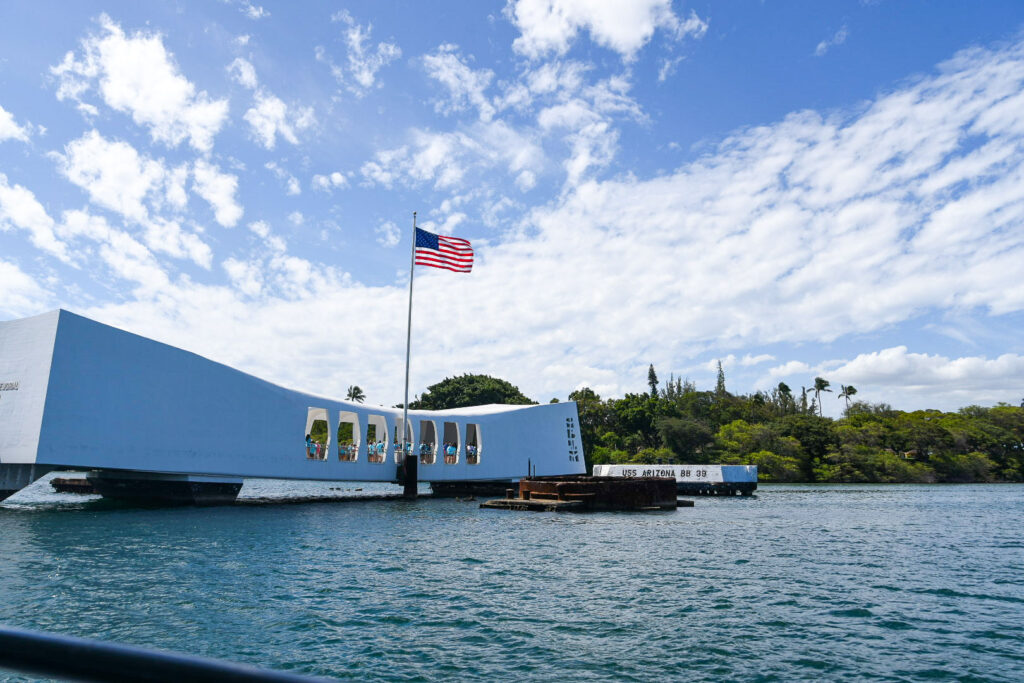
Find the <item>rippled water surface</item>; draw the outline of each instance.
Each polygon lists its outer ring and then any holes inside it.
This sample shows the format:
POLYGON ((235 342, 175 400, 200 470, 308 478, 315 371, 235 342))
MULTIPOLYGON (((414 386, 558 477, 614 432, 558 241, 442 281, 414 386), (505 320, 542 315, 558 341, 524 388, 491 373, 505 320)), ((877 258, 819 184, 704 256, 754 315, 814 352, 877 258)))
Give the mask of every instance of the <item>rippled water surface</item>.
MULTIPOLYGON (((169 649, 338 678, 409 680, 584 680, 1024 680, 1024 486, 766 486, 752 498, 697 498, 695 507, 660 513, 554 514, 480 510, 477 503, 447 500, 340 502, 196 509, 131 509, 88 498, 48 494, 38 485, 0 507, 0 623, 169 649)), ((297 485, 262 483, 258 497, 330 490, 326 485, 297 485)), ((385 490, 357 484, 332 484, 350 494, 385 490)))

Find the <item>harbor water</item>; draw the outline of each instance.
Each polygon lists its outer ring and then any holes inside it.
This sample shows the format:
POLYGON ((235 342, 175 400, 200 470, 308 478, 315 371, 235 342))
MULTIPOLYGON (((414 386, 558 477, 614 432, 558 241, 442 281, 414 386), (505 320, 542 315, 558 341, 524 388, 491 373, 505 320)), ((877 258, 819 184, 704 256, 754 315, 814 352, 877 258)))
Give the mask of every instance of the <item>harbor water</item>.
MULTIPOLYGON (((761 485, 754 497, 698 498, 694 508, 648 513, 554 514, 480 510, 477 501, 438 499, 240 505, 220 508, 135 509, 88 497, 49 493, 44 481, 0 506, 0 623, 202 655, 334 678, 410 681, 458 680, 891 680, 1024 681, 1024 485, 915 486, 911 485, 761 485)), ((242 499, 397 492, 383 485, 247 482, 242 499)), ((1 671, 0 680, 21 680, 1 671)))

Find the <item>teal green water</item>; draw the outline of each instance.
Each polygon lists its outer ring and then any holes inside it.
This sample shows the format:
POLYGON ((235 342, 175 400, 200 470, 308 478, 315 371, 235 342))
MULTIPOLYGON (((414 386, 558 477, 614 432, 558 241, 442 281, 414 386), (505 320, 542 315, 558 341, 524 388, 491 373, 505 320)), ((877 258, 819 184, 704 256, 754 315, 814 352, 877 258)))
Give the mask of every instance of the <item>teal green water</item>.
MULTIPOLYGON (((577 515, 480 510, 475 503, 441 500, 322 503, 202 509, 126 509, 97 501, 68 506, 68 496, 23 496, 0 508, 0 623, 169 649, 342 679, 431 680, 895 680, 1024 681, 1024 486, 762 486, 754 498, 697 498, 695 507, 672 512, 577 515)), ((313 485, 262 484, 282 495, 313 485)))

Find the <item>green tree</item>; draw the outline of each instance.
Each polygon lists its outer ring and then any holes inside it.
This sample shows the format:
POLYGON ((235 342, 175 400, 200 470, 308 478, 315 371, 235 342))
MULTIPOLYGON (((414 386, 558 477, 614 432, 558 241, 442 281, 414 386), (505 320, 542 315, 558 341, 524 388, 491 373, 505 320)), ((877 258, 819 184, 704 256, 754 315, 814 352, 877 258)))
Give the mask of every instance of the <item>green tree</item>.
POLYGON ((655 420, 668 408, 668 404, 652 398, 646 394, 627 394, 624 398, 609 402, 619 433, 625 437, 624 445, 626 450, 634 452, 642 448, 659 448, 661 444, 655 420))
POLYGON ((785 415, 794 411, 796 406, 794 397, 793 397, 791 388, 784 382, 779 382, 774 392, 773 398, 781 414, 785 415))
POLYGON ((427 391, 409 405, 410 409, 436 410, 493 404, 536 404, 536 402, 522 394, 518 388, 505 380, 481 374, 465 374, 460 376, 449 378, 428 387, 427 391))
POLYGON ((850 398, 855 395, 857 391, 855 387, 851 385, 841 385, 841 392, 838 396, 838 398, 845 399, 846 403, 846 409, 849 413, 850 403, 850 398))
POLYGON ((359 403, 363 403, 365 400, 365 395, 362 389, 357 385, 350 385, 347 390, 346 399, 347 400, 359 403))
POLYGON ((770 451, 759 451, 750 454, 747 459, 748 463, 758 466, 758 477, 761 481, 782 482, 794 482, 800 480, 800 470, 797 458, 789 456, 780 455, 770 451))
POLYGON ((610 429, 610 409, 593 390, 587 387, 583 387, 569 394, 568 400, 575 402, 580 422, 580 434, 583 446, 586 465, 589 472, 592 463, 613 462, 621 461, 609 458, 602 460, 595 459, 596 449, 603 446, 612 446, 605 451, 620 450, 617 444, 607 444, 602 436, 606 434, 611 434, 609 440, 614 440, 616 436, 615 431, 610 429))
POLYGON ((716 397, 724 397, 726 394, 725 374, 721 360, 717 360, 717 373, 715 393, 716 397))
POLYGON ((650 364, 648 374, 648 385, 650 386, 651 398, 658 399, 658 378, 654 368, 653 364, 650 364))
POLYGON ((815 461, 824 458, 829 451, 838 447, 839 443, 835 432, 833 420, 811 414, 795 414, 786 416, 777 420, 772 423, 773 430, 782 436, 792 437, 798 441, 802 450, 800 461, 801 471, 805 481, 815 481, 814 473, 815 461))
POLYGON ((700 464, 705 462, 704 454, 706 446, 713 441, 713 435, 711 429, 703 422, 690 418, 684 418, 662 417, 657 422, 657 428, 662 441, 680 463, 687 463, 700 464))
POLYGON ((827 392, 831 393, 830 384, 828 381, 820 377, 815 377, 813 390, 815 394, 815 399, 818 405, 819 417, 823 417, 820 397, 821 392, 827 392))

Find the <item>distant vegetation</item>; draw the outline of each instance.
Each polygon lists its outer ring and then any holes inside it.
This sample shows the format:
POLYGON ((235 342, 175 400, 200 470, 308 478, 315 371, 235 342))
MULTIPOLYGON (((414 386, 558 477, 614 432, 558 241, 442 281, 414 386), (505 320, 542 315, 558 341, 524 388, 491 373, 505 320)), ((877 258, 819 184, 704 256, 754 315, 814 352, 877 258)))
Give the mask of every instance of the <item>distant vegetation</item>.
MULTIPOLYGON (((714 391, 699 391, 692 382, 672 377, 661 384, 652 365, 648 371, 648 392, 604 400, 588 387, 572 392, 568 398, 577 403, 588 471, 595 463, 757 464, 761 481, 796 482, 971 482, 1024 481, 1024 408, 1003 404, 988 408, 970 406, 951 413, 932 410, 904 412, 885 405, 855 401, 856 387, 843 385, 836 388, 819 376, 798 394, 783 382, 770 391, 737 396, 726 390, 725 376, 720 364, 714 391), (836 420, 822 416, 821 403, 831 398, 842 402, 844 418, 836 420)), ((432 385, 409 408, 434 410, 495 403, 535 404, 508 381, 484 375, 465 374, 432 385)))
POLYGON ((505 380, 478 374, 465 374, 460 376, 449 378, 428 387, 427 391, 409 404, 410 409, 437 410, 491 404, 535 404, 536 402, 523 395, 518 388, 505 380))
POLYGON ((820 376, 798 396, 783 382, 770 391, 736 396, 727 391, 720 363, 715 391, 698 391, 691 382, 672 378, 660 386, 652 365, 647 375, 651 392, 604 400, 587 387, 574 392, 568 398, 577 402, 587 464, 618 463, 756 464, 762 481, 801 482, 962 482, 1024 481, 1024 408, 1003 404, 988 408, 971 406, 952 413, 929 410, 906 412, 853 400, 856 388, 842 385, 836 395, 829 382, 820 376), (830 392, 844 402, 844 418, 836 420, 821 416, 821 403, 830 392))

